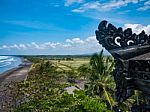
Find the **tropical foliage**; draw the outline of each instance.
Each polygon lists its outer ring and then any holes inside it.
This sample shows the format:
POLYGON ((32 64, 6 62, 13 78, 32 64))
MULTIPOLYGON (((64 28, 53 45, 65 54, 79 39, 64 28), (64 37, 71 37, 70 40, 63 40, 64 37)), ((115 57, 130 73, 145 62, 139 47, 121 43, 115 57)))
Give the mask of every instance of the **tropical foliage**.
POLYGON ((87 94, 94 96, 96 95, 100 97, 101 98, 102 98, 108 102, 110 107, 112 108, 113 105, 115 105, 115 101, 113 99, 111 95, 113 94, 114 86, 114 82, 112 76, 112 72, 114 65, 113 61, 110 57, 106 57, 106 59, 103 55, 103 51, 101 51, 100 54, 95 54, 91 57, 90 64, 92 72, 91 71, 91 76, 89 77, 89 81, 85 86, 85 90, 87 94))
POLYGON ((47 59, 31 58, 30 56, 29 60, 33 62, 30 71, 26 80, 18 83, 11 83, 9 87, 11 96, 13 100, 9 104, 7 107, 7 111, 24 112, 108 112, 119 107, 125 111, 129 110, 130 105, 136 101, 137 97, 134 96, 122 105, 117 106, 117 104, 114 100, 114 90, 115 84, 112 77, 112 72, 114 68, 114 63, 112 58, 103 56, 103 50, 99 54, 97 53, 92 56, 88 64, 84 64, 77 68, 61 63, 62 62, 54 63, 47 59), (76 90, 71 95, 66 88, 75 86, 76 90), (86 86, 81 87, 81 82, 86 86), (64 65, 66 69, 62 68, 64 65))

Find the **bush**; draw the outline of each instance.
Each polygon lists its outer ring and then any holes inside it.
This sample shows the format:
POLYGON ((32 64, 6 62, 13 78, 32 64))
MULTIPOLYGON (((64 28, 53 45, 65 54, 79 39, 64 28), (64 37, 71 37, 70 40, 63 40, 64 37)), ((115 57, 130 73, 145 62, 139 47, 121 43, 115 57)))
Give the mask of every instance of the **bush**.
POLYGON ((10 109, 11 111, 20 112, 102 112, 106 111, 109 112, 105 103, 99 98, 93 98, 85 94, 85 92, 81 90, 73 92, 75 93, 73 94, 68 94, 65 90, 65 88, 71 86, 67 82, 63 82, 65 77, 59 72, 58 72, 56 67, 51 63, 47 61, 42 61, 39 63, 37 63, 33 65, 31 70, 28 75, 27 80, 19 83, 15 83, 11 84, 10 89, 12 90, 12 94, 15 100, 14 100, 13 104, 10 109))

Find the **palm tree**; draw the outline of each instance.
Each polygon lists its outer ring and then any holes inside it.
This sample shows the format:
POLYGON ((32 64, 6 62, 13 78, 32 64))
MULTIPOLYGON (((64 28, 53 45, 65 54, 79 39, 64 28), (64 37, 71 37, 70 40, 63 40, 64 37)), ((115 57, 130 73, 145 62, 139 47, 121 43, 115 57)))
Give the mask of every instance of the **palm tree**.
POLYGON ((80 78, 83 78, 84 80, 88 79, 91 73, 91 68, 90 70, 89 64, 82 64, 82 65, 78 67, 78 70, 80 78))
POLYGON ((95 95, 105 99, 108 102, 111 107, 112 109, 112 107, 115 103, 111 95, 113 93, 114 87, 114 83, 111 73, 112 75, 112 71, 114 67, 114 63, 112 59, 113 58, 108 57, 104 57, 103 54, 103 49, 100 53, 100 54, 95 53, 91 58, 90 61, 91 70, 92 70, 90 78, 89 76, 89 81, 90 82, 86 83, 85 87, 86 93, 92 96, 96 96, 95 95))

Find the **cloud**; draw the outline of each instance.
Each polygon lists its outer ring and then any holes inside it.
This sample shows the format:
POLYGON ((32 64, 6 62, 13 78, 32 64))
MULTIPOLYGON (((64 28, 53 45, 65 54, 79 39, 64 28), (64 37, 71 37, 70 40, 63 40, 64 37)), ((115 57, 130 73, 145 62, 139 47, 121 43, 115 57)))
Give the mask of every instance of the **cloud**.
POLYGON ((87 10, 91 9, 95 9, 99 10, 99 7, 102 5, 97 1, 95 2, 89 2, 84 4, 80 7, 76 9, 73 9, 72 12, 85 12, 87 10))
POLYGON ((34 48, 39 49, 40 49, 40 46, 34 42, 32 42, 31 45, 29 43, 28 45, 34 48))
POLYGON ((22 44, 20 44, 19 47, 23 49, 26 49, 27 48, 26 45, 22 44))
POLYGON ((79 52, 84 51, 82 52, 90 51, 88 52, 94 51, 92 52, 96 51, 95 52, 100 49, 101 49, 103 48, 99 45, 98 41, 97 41, 95 36, 90 36, 92 37, 89 37, 83 40, 79 38, 67 39, 66 38, 66 43, 70 44, 68 45, 70 46, 66 46, 70 49, 76 51, 78 50, 79 52))
POLYGON ((144 6, 141 7, 136 10, 143 11, 150 9, 150 0, 144 2, 144 6))
POLYGON ((85 1, 83 0, 65 0, 65 4, 63 5, 68 6, 69 6, 75 3, 83 3, 85 1))
POLYGON ((84 44, 84 41, 79 38, 75 38, 71 39, 66 39, 67 44, 68 43, 75 44, 84 44))
MULTIPOLYGON (((32 54, 33 51, 33 53, 35 52, 41 54, 82 54, 98 52, 103 48, 101 47, 103 46, 99 45, 98 41, 97 41, 95 36, 91 36, 84 39, 78 38, 69 38, 61 42, 53 42, 49 41, 41 43, 37 42, 25 43, 9 45, 1 45, 0 48, 0 52, 1 50, 6 51, 8 50, 24 52, 26 49, 26 53, 32 54)), ((132 28, 133 32, 138 34, 139 33, 143 30, 148 34, 150 34, 150 25, 145 25, 145 26, 141 24, 124 24, 123 28, 125 29, 128 28, 132 28)), ((105 51, 106 54, 108 54, 108 52, 105 51)))
POLYGON ((20 51, 24 50, 35 51, 41 52, 44 51, 54 51, 61 54, 79 54, 92 53, 100 51, 102 48, 101 44, 100 46, 98 42, 99 41, 97 41, 95 36, 90 36, 92 37, 88 37, 85 39, 77 38, 67 39, 63 42, 51 42, 39 43, 33 42, 25 44, 21 44, 7 45, 0 46, 1 50, 5 50, 10 49, 8 50, 13 50, 15 49, 19 51, 20 49, 20 51))
POLYGON ((54 43, 52 42, 47 42, 40 45, 41 50, 42 49, 55 48, 61 45, 59 42, 54 43))
POLYGON ((145 34, 150 34, 150 25, 145 26, 140 24, 125 24, 124 27, 124 29, 128 28, 132 28, 132 30, 133 32, 138 34, 142 32, 141 31, 145 30, 144 31, 147 33, 145 34))
POLYGON ((16 25, 28 28, 36 29, 41 30, 49 30, 53 28, 55 26, 47 24, 39 22, 40 21, 28 21, 14 20, 9 20, 7 21, 2 21, 5 23, 9 24, 16 25))
POLYGON ((3 49, 7 49, 10 48, 6 45, 4 45, 0 48, 3 49))
POLYGON ((121 8, 119 7, 127 6, 129 3, 136 4, 142 0, 112 0, 108 2, 106 2, 94 1, 85 3, 83 4, 78 8, 72 10, 72 12, 84 12, 91 9, 93 10, 104 11, 108 11, 114 9, 121 8))
POLYGON ((9 47, 11 50, 11 48, 20 49, 19 45, 15 44, 9 47))

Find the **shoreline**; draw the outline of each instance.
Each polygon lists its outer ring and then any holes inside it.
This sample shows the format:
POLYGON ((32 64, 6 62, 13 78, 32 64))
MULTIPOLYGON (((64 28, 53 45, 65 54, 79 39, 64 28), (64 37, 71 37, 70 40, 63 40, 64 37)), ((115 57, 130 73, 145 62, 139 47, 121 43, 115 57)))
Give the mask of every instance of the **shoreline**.
POLYGON ((19 66, 21 67, 16 67, 6 71, 0 74, 0 83, 1 85, 1 81, 2 83, 5 79, 6 78, 12 74, 13 73, 23 68, 24 67, 19 66))
POLYGON ((11 82, 20 82, 26 80, 31 66, 33 64, 26 59, 24 58, 20 58, 22 59, 22 63, 19 66, 12 69, 8 70, 0 75, 3 75, 1 76, 0 77, 0 112, 7 112, 7 106, 9 101, 11 105, 12 102, 13 104, 12 100, 13 102, 13 96, 12 98, 11 93, 7 85, 11 84, 11 82), (6 104, 6 108, 5 106, 6 104))
POLYGON ((6 72, 0 73, 0 85, 7 77, 12 76, 10 75, 16 72, 19 71, 24 68, 27 67, 31 66, 32 63, 30 62, 26 59, 22 57, 18 57, 21 59, 21 64, 18 65, 18 66, 5 71, 6 72))
MULTIPOLYGON (((22 57, 16 57, 19 58, 20 60, 20 64, 19 64, 16 66, 10 68, 2 72, 0 72, 0 77, 4 74, 5 74, 10 71, 14 71, 12 70, 19 68, 22 64, 24 62, 24 58, 22 57)), ((17 56, 13 56, 15 57, 17 56)))

